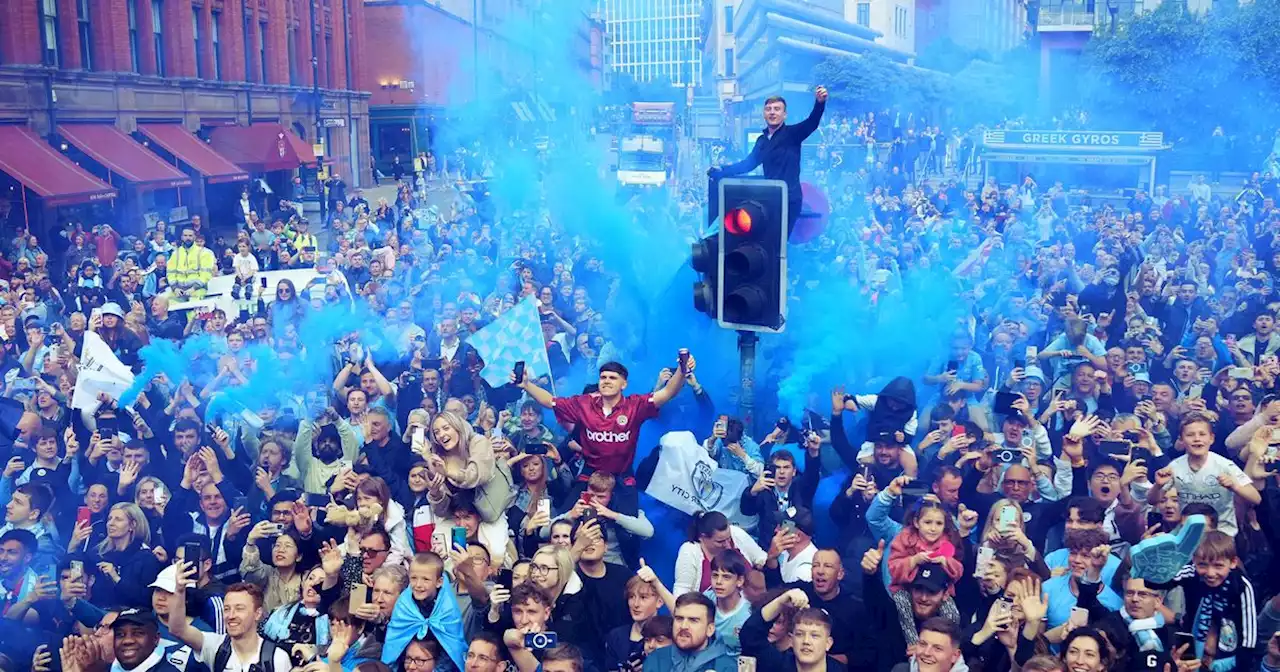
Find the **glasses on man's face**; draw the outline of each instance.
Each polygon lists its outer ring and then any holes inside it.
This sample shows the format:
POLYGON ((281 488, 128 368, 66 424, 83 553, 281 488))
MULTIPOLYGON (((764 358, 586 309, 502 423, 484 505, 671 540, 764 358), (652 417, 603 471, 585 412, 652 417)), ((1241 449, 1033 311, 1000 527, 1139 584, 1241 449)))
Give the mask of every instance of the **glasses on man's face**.
POLYGON ((558 570, 558 567, 534 563, 530 565, 530 575, 546 575, 558 570))
POLYGON ((467 652, 465 660, 469 662, 475 662, 487 664, 493 664, 499 662, 496 658, 483 654, 479 654, 471 652, 467 652))
POLYGON ((1154 599, 1160 596, 1155 592, 1143 590, 1126 590, 1124 594, 1125 598, 1154 599))
POLYGON ((1116 482, 1120 480, 1119 474, 1113 474, 1096 472, 1093 477, 1104 483, 1111 482, 1116 482))
POLYGON ((404 659, 405 668, 423 669, 431 667, 434 662, 434 658, 428 657, 418 657, 406 656, 404 659))
POLYGON ((382 549, 376 549, 361 547, 360 552, 366 557, 375 557, 380 554, 388 552, 388 549, 384 548, 382 549))

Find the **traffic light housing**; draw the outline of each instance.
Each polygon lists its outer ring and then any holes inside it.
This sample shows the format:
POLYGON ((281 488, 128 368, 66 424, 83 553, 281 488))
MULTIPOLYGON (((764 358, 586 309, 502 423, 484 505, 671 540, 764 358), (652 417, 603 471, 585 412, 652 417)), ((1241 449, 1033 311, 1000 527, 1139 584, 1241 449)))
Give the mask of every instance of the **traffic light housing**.
POLYGON ((786 183, 780 180, 730 178, 720 180, 717 202, 722 224, 715 250, 718 262, 714 296, 718 325, 730 329, 776 333, 783 331, 786 317, 788 191, 786 183))

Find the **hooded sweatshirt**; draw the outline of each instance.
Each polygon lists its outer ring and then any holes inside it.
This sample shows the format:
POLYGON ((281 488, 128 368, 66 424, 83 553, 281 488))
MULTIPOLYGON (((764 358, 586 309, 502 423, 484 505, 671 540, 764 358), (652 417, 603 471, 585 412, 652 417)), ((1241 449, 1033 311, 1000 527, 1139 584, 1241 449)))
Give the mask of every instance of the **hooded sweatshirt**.
POLYGON ((736 657, 729 654, 724 644, 717 639, 710 639, 704 649, 687 654, 673 644, 657 650, 645 658, 643 672, 737 672, 738 666, 736 657))

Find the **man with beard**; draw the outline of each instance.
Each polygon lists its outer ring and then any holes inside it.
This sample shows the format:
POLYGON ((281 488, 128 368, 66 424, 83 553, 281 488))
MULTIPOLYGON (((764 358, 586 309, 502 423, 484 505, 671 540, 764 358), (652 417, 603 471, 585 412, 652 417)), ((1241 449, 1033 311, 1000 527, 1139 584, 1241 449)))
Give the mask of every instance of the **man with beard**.
POLYGON ((921 627, 914 654, 910 661, 901 663, 894 667, 892 672, 950 672, 961 658, 961 652, 958 626, 950 620, 935 617, 928 620, 921 627))
POLYGON ((351 469, 359 449, 357 437, 349 423, 339 417, 335 409, 328 407, 318 422, 301 421, 292 452, 293 462, 301 476, 304 491, 309 494, 327 494, 331 481, 341 474, 352 474, 351 469))
POLYGON ((909 645, 916 643, 924 623, 935 617, 941 617, 957 624, 960 616, 954 601, 949 597, 950 579, 940 565, 933 563, 920 564, 916 574, 906 589, 889 596, 880 575, 880 565, 884 557, 884 541, 878 547, 868 550, 862 559, 861 565, 864 575, 864 594, 870 618, 868 622, 877 634, 878 644, 876 669, 887 669, 908 660, 909 645))
MULTIPOLYGON (((656 650, 646 655, 642 672, 676 672, 680 671, 719 672, 736 672, 738 668, 737 660, 727 653, 723 643, 715 639, 715 603, 703 594, 694 592, 685 594, 677 598, 673 612, 674 645, 656 650)), ((762 642, 767 640, 764 636, 756 638, 762 642)))
POLYGON ((182 230, 180 247, 174 250, 172 257, 168 262, 167 275, 170 286, 177 296, 183 300, 202 297, 209 282, 216 270, 216 262, 213 252, 197 243, 195 232, 192 228, 187 227, 182 230))
POLYGON ((823 610, 811 607, 807 593, 797 588, 789 590, 765 605, 748 619, 742 630, 741 637, 744 656, 756 658, 756 669, 780 672, 843 672, 845 665, 828 654, 833 645, 831 617, 823 610), (787 605, 798 610, 792 619, 791 635, 792 644, 789 652, 778 651, 769 641, 768 635, 772 623, 787 605))
POLYGON ((168 649, 162 648, 157 617, 153 612, 136 609, 129 609, 119 613, 111 626, 113 638, 113 650, 116 661, 111 668, 112 672, 169 672, 173 671, 190 672, 207 669, 203 664, 191 658, 189 649, 182 647, 172 647, 168 649))

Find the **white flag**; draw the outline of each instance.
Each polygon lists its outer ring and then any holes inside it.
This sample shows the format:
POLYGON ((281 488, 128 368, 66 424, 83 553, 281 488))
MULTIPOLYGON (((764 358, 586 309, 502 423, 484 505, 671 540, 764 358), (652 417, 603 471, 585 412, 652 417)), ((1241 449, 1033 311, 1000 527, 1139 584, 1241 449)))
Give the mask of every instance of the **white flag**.
POLYGON ((525 375, 535 378, 551 374, 548 356, 534 297, 527 297, 492 322, 468 337, 466 342, 476 349, 485 366, 481 373, 482 378, 492 386, 497 387, 508 384, 515 364, 520 361, 525 361, 525 375))
POLYGON ((689 515, 702 511, 718 511, 724 514, 730 522, 746 529, 754 529, 756 522, 754 517, 742 514, 740 510, 740 497, 750 483, 748 475, 738 471, 720 468, 699 443, 691 432, 679 431, 666 433, 660 438, 661 453, 652 478, 646 490, 647 494, 664 503, 689 515))
POLYGON ((134 384, 134 373, 118 359, 103 339, 95 333, 85 331, 81 358, 72 400, 72 408, 95 413, 100 404, 97 397, 99 393, 105 393, 110 397, 118 400, 121 394, 134 384))

